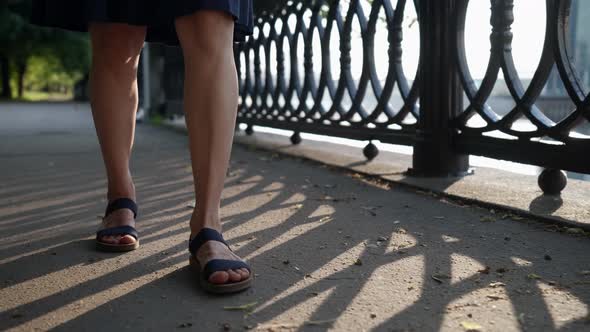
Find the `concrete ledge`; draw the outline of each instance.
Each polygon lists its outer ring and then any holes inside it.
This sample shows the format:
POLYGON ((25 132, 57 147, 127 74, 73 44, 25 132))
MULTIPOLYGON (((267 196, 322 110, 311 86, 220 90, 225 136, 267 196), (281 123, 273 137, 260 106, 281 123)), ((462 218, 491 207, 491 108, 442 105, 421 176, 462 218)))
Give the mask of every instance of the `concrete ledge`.
MULTIPOLYGON (((235 135, 234 142, 241 144, 292 156, 316 161, 327 165, 350 170, 366 175, 376 177, 415 189, 443 195, 462 202, 480 205, 492 209, 505 210, 504 215, 510 213, 568 227, 581 228, 590 232, 590 182, 570 179, 561 196, 544 196, 537 184, 537 177, 518 174, 485 167, 476 167, 474 175, 457 178, 432 178, 407 176, 406 172, 411 165, 411 156, 387 151, 380 151, 379 155, 370 162, 365 159, 360 148, 337 144, 303 139, 299 145, 292 145, 288 137, 271 133, 256 132, 250 136, 239 130, 235 135)), ((183 120, 165 123, 180 130, 186 131, 183 120)))

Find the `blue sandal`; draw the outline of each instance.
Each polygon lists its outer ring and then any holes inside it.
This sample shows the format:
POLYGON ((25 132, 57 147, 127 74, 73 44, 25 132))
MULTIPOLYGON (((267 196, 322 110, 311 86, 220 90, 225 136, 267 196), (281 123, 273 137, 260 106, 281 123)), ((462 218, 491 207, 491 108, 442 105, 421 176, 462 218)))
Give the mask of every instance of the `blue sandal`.
MULTIPOLYGON (((133 226, 118 226, 99 230, 96 234, 96 245, 98 250, 110 252, 122 252, 131 251, 137 249, 139 246, 138 232, 133 226), (112 235, 129 235, 135 238, 135 242, 130 244, 113 244, 100 241, 102 237, 112 235)), ((136 218, 138 209, 136 204, 132 199, 126 198, 119 198, 110 202, 107 206, 103 219, 107 217, 111 213, 116 210, 126 208, 131 210, 134 215, 134 219, 136 218)))
POLYGON ((249 265, 243 261, 220 259, 213 259, 209 261, 202 267, 196 257, 196 253, 203 244, 208 241, 217 241, 226 245, 231 250, 229 246, 223 238, 222 234, 211 228, 204 228, 191 240, 189 240, 189 250, 191 254, 189 262, 194 272, 199 275, 199 282, 202 288, 208 292, 221 294, 224 293, 233 293, 245 290, 251 286, 253 279, 253 274, 249 265), (246 268, 249 272, 249 277, 238 282, 230 282, 223 284, 216 284, 208 281, 209 277, 215 272, 220 271, 226 271, 230 269, 239 269, 246 268))

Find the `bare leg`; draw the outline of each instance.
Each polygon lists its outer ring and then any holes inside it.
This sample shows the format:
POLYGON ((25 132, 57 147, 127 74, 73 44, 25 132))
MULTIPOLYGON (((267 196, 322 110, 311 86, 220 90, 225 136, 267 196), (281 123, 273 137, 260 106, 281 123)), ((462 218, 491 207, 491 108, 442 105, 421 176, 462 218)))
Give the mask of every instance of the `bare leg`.
MULTIPOLYGON (((183 51, 185 67, 184 109, 189 135, 189 143, 195 187, 196 207, 190 222, 192 236, 204 227, 212 228, 221 231, 219 212, 221 195, 229 162, 234 130, 238 97, 237 76, 233 53, 233 19, 229 14, 219 11, 202 10, 190 15, 178 18, 175 23, 177 32, 183 51)), ((241 259, 220 242, 208 241, 197 253, 197 258, 204 264, 212 258, 226 259, 241 259)), ((247 269, 214 272, 208 280, 213 283, 235 282, 247 278, 249 273, 247 269)))
MULTIPOLYGON (((134 138, 135 120, 138 101, 137 82, 137 68, 141 49, 145 38, 146 28, 114 23, 92 23, 90 29, 92 48, 92 64, 90 80, 92 113, 97 134, 100 145, 108 179, 108 190, 107 197, 109 201, 121 197, 127 197, 135 200, 135 190, 129 169, 129 160, 134 138)), ((111 227, 125 225, 134 225, 133 214, 130 209, 119 209, 110 214, 104 221, 106 227, 111 227)), ((118 236, 105 236, 100 240, 110 243, 131 244, 136 240, 128 235, 118 236)))

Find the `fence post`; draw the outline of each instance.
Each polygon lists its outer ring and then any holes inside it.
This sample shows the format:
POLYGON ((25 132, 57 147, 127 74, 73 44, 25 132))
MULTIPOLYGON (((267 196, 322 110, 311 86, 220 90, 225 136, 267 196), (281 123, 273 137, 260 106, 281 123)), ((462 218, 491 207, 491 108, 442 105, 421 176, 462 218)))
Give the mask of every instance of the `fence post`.
POLYGON ((453 130, 451 124, 451 119, 463 109, 463 96, 457 69, 455 54, 456 47, 454 25, 454 8, 456 4, 456 0, 417 0, 418 18, 420 26, 420 69, 419 73, 420 107, 420 112, 413 157, 413 167, 407 173, 418 176, 458 176, 466 174, 469 170, 469 163, 468 156, 456 152, 453 148, 453 130))

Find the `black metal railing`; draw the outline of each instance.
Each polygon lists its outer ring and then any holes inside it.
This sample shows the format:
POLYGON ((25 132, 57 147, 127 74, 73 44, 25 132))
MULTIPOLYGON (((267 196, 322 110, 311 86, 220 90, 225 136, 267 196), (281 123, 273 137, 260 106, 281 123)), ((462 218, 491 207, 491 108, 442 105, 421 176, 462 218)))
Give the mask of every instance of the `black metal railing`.
POLYGON ((527 88, 523 87, 513 60, 511 43, 512 37, 510 27, 514 20, 512 11, 513 1, 495 1, 492 10, 492 18, 491 53, 486 74, 479 87, 473 83, 465 57, 465 48, 463 44, 463 27, 468 1, 457 1, 456 16, 456 39, 457 60, 463 89, 469 100, 469 106, 454 119, 454 127, 460 132, 455 135, 456 148, 466 153, 482 155, 539 165, 545 167, 566 169, 590 174, 590 155, 588 151, 590 144, 588 137, 580 138, 570 134, 590 118, 590 105, 587 93, 568 54, 567 42, 570 1, 546 1, 546 30, 543 51, 536 71, 527 88), (537 103, 555 64, 562 82, 574 106, 569 113, 559 121, 552 120, 537 103), (486 104, 500 71, 516 105, 509 113, 500 116, 486 104), (512 128, 513 124, 522 116, 535 126, 536 130, 520 131, 512 128), (468 119, 476 114, 483 118, 487 124, 479 128, 474 128, 467 125, 468 119), (508 135, 514 139, 506 139, 490 137, 485 134, 496 130, 508 135))
MULTIPOLYGON (((251 134, 253 124, 293 130, 292 142, 300 142, 299 132, 304 132, 414 146, 413 174, 441 176, 461 174, 468 171, 468 155, 472 154, 583 173, 590 173, 590 140, 588 136, 572 134, 590 121, 590 104, 588 91, 577 73, 570 55, 567 41, 571 0, 546 0, 546 27, 543 51, 535 73, 527 87, 523 86, 512 57, 513 0, 491 0, 491 51, 485 76, 478 85, 472 77, 466 58, 464 34, 468 0, 398 0, 359 0, 335 1, 290 1, 280 9, 258 13, 255 35, 245 43, 236 47, 236 59, 239 69, 241 103, 238 112, 238 122, 247 124, 251 134), (403 13, 409 6, 414 6, 420 31, 420 60, 415 79, 407 77, 402 65, 403 24, 412 24, 403 13), (559 121, 549 114, 552 110, 539 108, 552 104, 544 101, 541 94, 552 73, 560 79, 565 88, 563 98, 573 105, 565 114, 561 106, 559 121), (514 106, 506 112, 499 112, 488 104, 500 73, 504 75, 504 81, 514 106), (353 77, 351 44, 353 23, 357 26, 362 40, 362 62, 359 78, 353 77), (387 29, 387 62, 375 62, 375 36, 377 29, 387 29), (520 130, 513 125, 523 119, 534 126, 535 130, 520 130), (471 126, 469 120, 476 117, 484 121, 483 125, 471 126), (339 73, 334 73, 332 61, 339 58, 339 73), (336 48, 333 40, 334 35, 340 37, 336 48)), ((364 154, 371 160, 377 153, 377 149, 370 143, 364 154)))
POLYGON ((241 102, 238 118, 239 122, 366 140, 378 139, 390 143, 413 144, 418 116, 418 87, 406 79, 401 62, 401 25, 403 21, 403 6, 396 12, 389 1, 373 4, 375 9, 382 7, 385 12, 389 34, 389 63, 377 64, 373 61, 364 61, 360 79, 354 80, 351 71, 351 42, 352 16, 358 16, 361 27, 364 58, 374 57, 373 36, 379 16, 377 10, 366 16, 353 0, 348 11, 342 14, 336 1, 329 6, 324 2, 291 2, 277 13, 264 12, 257 17, 256 35, 238 49, 236 59, 241 67, 240 88, 241 102), (394 88, 398 90, 403 103, 402 109, 395 109, 390 102, 394 88), (336 78, 330 69, 335 51, 339 53, 340 73, 336 78), (330 49, 330 39, 334 30, 340 35, 339 50, 330 49), (368 89, 375 91, 373 104, 369 109, 364 97, 368 89), (321 44, 321 50, 313 49, 312 40, 314 34, 318 34, 321 44), (387 70, 387 76, 383 84, 377 74, 377 70, 387 70), (296 26, 292 29, 287 23, 289 17, 296 17, 296 26), (321 54, 321 64, 313 63, 314 52, 321 54), (276 52, 276 58, 271 60, 271 46, 276 52), (303 62, 304 73, 300 72, 297 64, 303 62), (303 49, 303 58, 300 57, 299 49, 303 49), (277 30, 279 24, 283 27, 277 30))

